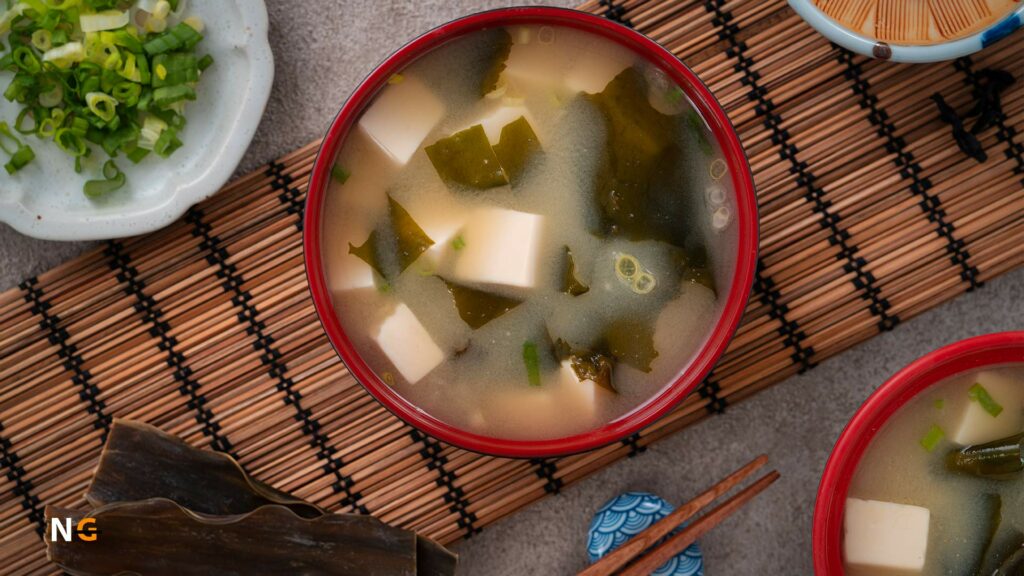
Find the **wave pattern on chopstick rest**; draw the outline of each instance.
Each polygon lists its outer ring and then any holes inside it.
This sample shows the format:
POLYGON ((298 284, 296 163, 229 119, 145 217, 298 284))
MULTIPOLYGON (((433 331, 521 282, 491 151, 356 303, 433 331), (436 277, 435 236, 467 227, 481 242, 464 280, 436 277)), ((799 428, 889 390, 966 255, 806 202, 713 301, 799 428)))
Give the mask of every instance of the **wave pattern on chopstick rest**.
POLYGON ((1024 193, 1019 176, 1024 167, 1024 83, 1004 91, 995 125, 977 135, 990 160, 979 164, 959 151, 928 97, 938 91, 958 111, 972 108, 980 69, 999 68, 1024 78, 1024 64, 1012 39, 959 62, 920 66, 895 65, 840 52, 802 22, 782 0, 591 0, 582 9, 626 21, 679 55, 713 89, 738 131, 755 174, 761 214, 761 266, 743 324, 705 385, 670 414, 639 434, 590 453, 533 461, 499 459, 465 452, 413 432, 372 400, 345 370, 323 334, 308 297, 302 258, 301 204, 316 151, 315 143, 286 155, 263 170, 241 177, 163 231, 101 247, 0 295, 0 564, 10 573, 48 571, 41 537, 44 504, 85 509, 84 493, 112 416, 147 421, 195 445, 229 447, 254 478, 332 511, 366 510, 388 523, 415 530, 449 544, 648 445, 784 379, 1024 263, 1024 193))

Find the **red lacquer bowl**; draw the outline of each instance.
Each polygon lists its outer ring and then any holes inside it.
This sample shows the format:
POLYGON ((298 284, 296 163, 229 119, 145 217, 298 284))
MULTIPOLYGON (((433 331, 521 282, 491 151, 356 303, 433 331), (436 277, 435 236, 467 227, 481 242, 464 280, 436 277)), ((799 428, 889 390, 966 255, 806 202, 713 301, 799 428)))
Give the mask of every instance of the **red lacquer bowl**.
POLYGON ((948 378, 990 366, 1005 364, 1024 363, 1024 331, 991 334, 972 338, 949 345, 928 354, 904 368, 878 388, 862 405, 854 415, 836 442, 825 468, 818 490, 813 523, 813 557, 815 573, 819 576, 839 576, 844 574, 842 559, 842 525, 846 498, 854 474, 864 453, 877 432, 895 412, 922 391, 948 378))
POLYGON ((355 90, 329 128, 318 155, 310 181, 304 219, 304 251, 307 275, 316 310, 328 337, 353 375, 377 400, 409 424, 441 440, 473 451, 509 457, 537 457, 559 455, 588 450, 619 440, 654 422, 695 389, 724 351, 744 312, 756 268, 758 237, 757 207, 753 181, 741 144, 726 115, 706 86, 670 52, 651 40, 629 28, 606 19, 573 10, 541 7, 518 7, 478 13, 447 23, 411 41, 379 65, 355 90), (580 29, 608 38, 635 51, 664 70, 684 91, 708 123, 721 148, 736 191, 733 203, 738 232, 736 268, 731 285, 719 295, 726 300, 710 336, 690 364, 680 367, 679 375, 645 403, 605 426, 579 435, 540 441, 510 440, 485 436, 450 426, 415 406, 382 381, 356 351, 336 315, 327 285, 321 251, 321 219, 332 163, 362 111, 391 76, 431 50, 459 36, 487 28, 524 24, 542 24, 580 29))

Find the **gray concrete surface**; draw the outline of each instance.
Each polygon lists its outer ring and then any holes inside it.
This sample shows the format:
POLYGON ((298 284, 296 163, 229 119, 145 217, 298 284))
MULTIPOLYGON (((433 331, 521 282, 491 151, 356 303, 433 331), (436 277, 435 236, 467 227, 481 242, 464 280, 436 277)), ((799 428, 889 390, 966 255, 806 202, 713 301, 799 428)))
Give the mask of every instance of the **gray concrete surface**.
MULTIPOLYGON (((767 493, 703 539, 708 575, 810 574, 810 527, 817 480, 834 440, 861 401, 888 376, 913 359, 941 345, 973 335, 1024 327, 1024 273, 1023 269, 990 283, 987 287, 930 312, 828 362, 805 375, 790 380, 658 444, 639 457, 618 464, 495 525, 457 547, 462 556, 463 575, 571 574, 585 565, 585 532, 591 515, 608 498, 624 490, 650 490, 678 503, 685 500, 757 453, 768 452, 783 478, 767 493)), ((240 171, 246 170, 319 136, 355 84, 384 56, 421 31, 472 10, 509 4, 493 0, 429 0, 413 3, 267 0, 278 73, 269 107, 240 171)), ((86 244, 39 242, 0 226, 0 290, 84 251, 86 244)))

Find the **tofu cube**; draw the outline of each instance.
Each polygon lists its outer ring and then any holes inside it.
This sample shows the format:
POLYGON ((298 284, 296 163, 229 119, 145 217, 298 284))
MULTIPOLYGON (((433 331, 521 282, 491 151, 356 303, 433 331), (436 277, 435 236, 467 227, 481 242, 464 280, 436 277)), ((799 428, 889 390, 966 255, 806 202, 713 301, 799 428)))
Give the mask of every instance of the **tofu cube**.
POLYGON ((983 443, 1013 435, 1024 429, 1024 418, 1021 411, 1024 406, 1024 382, 1017 382, 1007 376, 994 372, 980 372, 972 382, 980 384, 996 402, 1004 408, 995 418, 985 410, 981 403, 975 400, 968 401, 959 420, 951 439, 958 444, 966 445, 983 443))
POLYGON ((407 305, 403 303, 398 305, 393 314, 383 321, 375 338, 380 347, 405 380, 413 385, 444 361, 445 355, 407 305))
POLYGON ((562 389, 567 400, 565 408, 573 413, 581 413, 591 416, 596 414, 600 402, 610 399, 611 392, 599 386, 591 380, 580 380, 573 369, 569 360, 563 360, 559 373, 562 389))
POLYGON ((407 77, 400 83, 386 85, 360 119, 358 126, 400 165, 407 164, 429 133, 442 119, 445 113, 445 106, 427 86, 415 78, 407 77))
POLYGON ((928 541, 930 512, 927 508, 879 501, 847 498, 844 517, 844 540, 843 551, 846 563, 854 567, 876 570, 889 570, 910 573, 918 573, 924 568, 928 541))
POLYGON ((633 63, 633 56, 629 52, 621 50, 593 50, 580 53, 576 64, 571 67, 564 78, 565 85, 573 92, 599 93, 603 91, 609 82, 633 63))
POLYGON ((537 272, 543 225, 543 216, 504 209, 487 208, 478 210, 471 214, 461 234, 466 244, 456 253, 453 276, 457 281, 528 288, 535 286, 537 282, 537 272))

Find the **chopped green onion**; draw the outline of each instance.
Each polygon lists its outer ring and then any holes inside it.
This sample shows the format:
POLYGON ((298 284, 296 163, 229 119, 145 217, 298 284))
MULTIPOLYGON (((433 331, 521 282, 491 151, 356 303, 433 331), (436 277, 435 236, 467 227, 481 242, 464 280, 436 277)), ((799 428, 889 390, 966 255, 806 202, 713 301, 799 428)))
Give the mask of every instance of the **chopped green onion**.
POLYGON ((54 139, 60 149, 72 156, 77 157, 85 156, 87 149, 87 145, 82 134, 78 134, 72 128, 61 128, 55 134, 54 139))
POLYGON ((86 96, 86 104, 91 112, 106 122, 110 122, 115 116, 118 103, 115 98, 107 94, 100 92, 89 92, 86 96))
POLYGON ((462 235, 457 235, 452 241, 452 248, 457 251, 465 248, 466 244, 465 240, 462 235))
POLYGON ((925 435, 921 439, 919 443, 926 451, 931 452, 937 447, 944 437, 945 435, 944 431, 937 425, 933 424, 925 435))
POLYGON ((944 407, 944 399, 942 398, 938 398, 934 400, 933 405, 936 410, 942 410, 944 407))
POLYGON ((5 168, 8 174, 14 174, 33 160, 35 156, 33 149, 27 145, 23 145, 12 155, 10 161, 5 164, 5 168))
MULTIPOLYGON (((0 4, 0 69, 13 73, 2 93, 7 100, 18 103, 16 122, 0 128, 0 148, 11 157, 5 168, 12 173, 34 159, 34 152, 15 138, 15 133, 34 134, 43 139, 52 139, 57 147, 73 158, 76 171, 81 172, 97 146, 102 148, 110 160, 121 154, 138 163, 152 151, 165 158, 181 147, 186 102, 196 99, 196 87, 202 72, 214 63, 213 56, 194 53, 194 48, 203 38, 204 23, 198 17, 185 17, 185 2, 162 0, 7 0, 0 4), (147 21, 141 23, 131 22, 134 10, 142 10, 147 21)), ((112 161, 103 166, 103 178, 90 181, 85 192, 92 198, 124 185, 125 176, 112 161)))
POLYGON ((20 140, 11 130, 10 126, 5 122, 0 122, 0 148, 12 157, 5 165, 7 173, 12 175, 32 161, 35 157, 34 152, 30 146, 22 144, 20 140))
POLYGON ((166 107, 172 104, 188 100, 196 100, 196 93, 191 87, 184 85, 177 85, 175 86, 167 86, 155 89, 153 92, 152 103, 159 107, 166 107))
POLYGON ((528 379, 530 386, 539 387, 541 384, 539 358, 536 344, 531 341, 526 341, 523 345, 523 359, 526 367, 528 379))
POLYGON ((399 84, 404 81, 404 75, 397 73, 388 78, 387 83, 393 85, 399 84))
POLYGON ((45 29, 40 29, 32 33, 31 42, 34 47, 41 52, 45 52, 52 48, 52 43, 53 35, 52 31, 45 29))
POLYGON ((13 59, 18 68, 30 74, 35 74, 41 72, 41 63, 31 49, 26 46, 19 46, 13 50, 13 59))
POLYGON ((47 50, 43 55, 43 62, 53 62, 58 68, 68 68, 72 63, 85 61, 87 55, 84 46, 79 42, 70 42, 47 50))
POLYGON ((643 295, 652 292, 656 286, 657 283, 655 277, 651 274, 647 272, 642 272, 635 276, 632 282, 632 288, 635 293, 643 295))
POLYGON ((621 254, 616 257, 615 266, 616 273, 621 280, 632 280, 641 268, 640 264, 636 257, 628 254, 621 254))
POLYGON ((117 166, 113 160, 109 160, 103 164, 102 172, 103 180, 90 180, 85 183, 84 190, 85 195, 90 198, 97 198, 114 191, 124 186, 126 180, 124 174, 117 166))
POLYGON ((202 39, 202 35, 193 28, 185 23, 181 23, 176 26, 143 44, 143 48, 147 54, 152 55, 181 50, 190 50, 202 39))
POLYGON ((345 184, 349 177, 350 173, 339 165, 335 165, 332 169, 331 174, 332 178, 340 184, 345 184))
POLYGON ((82 14, 78 17, 81 30, 86 33, 122 28, 129 24, 130 16, 128 11, 108 10, 92 14, 82 14))
POLYGON ((971 400, 979 403, 983 409, 993 417, 998 417, 1003 410, 1003 408, 998 402, 994 400, 985 388, 980 383, 975 383, 969 390, 968 395, 971 400))

